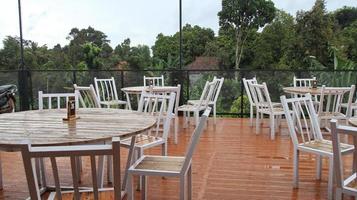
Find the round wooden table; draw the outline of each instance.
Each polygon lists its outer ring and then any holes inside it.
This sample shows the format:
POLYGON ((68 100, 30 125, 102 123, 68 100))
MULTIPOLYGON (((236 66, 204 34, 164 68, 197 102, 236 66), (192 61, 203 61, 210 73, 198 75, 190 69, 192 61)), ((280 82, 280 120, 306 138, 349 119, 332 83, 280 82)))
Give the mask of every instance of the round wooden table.
MULTIPOLYGON (((301 95, 309 93, 312 95, 320 95, 322 91, 322 87, 313 88, 311 87, 284 87, 283 89, 285 93, 295 94, 299 94, 301 95)), ((329 94, 329 93, 333 94, 337 92, 335 91, 339 91, 337 90, 342 88, 340 87, 325 87, 324 92, 325 94, 329 94)))
POLYGON ((92 143, 101 142, 109 140, 114 136, 121 137, 127 137, 141 133, 151 128, 156 124, 156 120, 153 116, 133 111, 117 109, 82 108, 77 111, 77 114, 80 118, 73 121, 63 121, 63 118, 67 116, 67 111, 63 109, 59 110, 36 110, 3 114, 0 115, 0 150, 5 151, 18 151, 19 146, 26 141, 30 141, 32 145, 68 145, 92 143))
POLYGON ((178 88, 179 87, 173 86, 153 86, 150 90, 150 87, 148 86, 136 86, 132 87, 126 87, 121 89, 126 95, 127 100, 129 109, 131 110, 132 109, 130 99, 130 94, 133 94, 137 96, 137 102, 139 102, 141 92, 144 90, 156 93, 164 93, 177 92, 178 88))

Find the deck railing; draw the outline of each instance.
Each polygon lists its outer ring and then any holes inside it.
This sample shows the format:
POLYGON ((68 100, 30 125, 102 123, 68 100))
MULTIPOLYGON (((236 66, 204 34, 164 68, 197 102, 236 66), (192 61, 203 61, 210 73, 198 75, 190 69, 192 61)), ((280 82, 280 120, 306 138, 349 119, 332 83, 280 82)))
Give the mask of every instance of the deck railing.
MULTIPOLYGON (((227 115, 245 117, 249 111, 249 103, 245 93, 242 81, 243 77, 250 78, 256 76, 258 81, 267 83, 270 94, 273 101, 279 101, 279 96, 284 94, 282 87, 292 86, 293 76, 302 77, 310 77, 315 76, 318 81, 318 85, 335 86, 349 86, 357 83, 357 70, 253 70, 247 70, 245 69, 237 70, 156 70, 146 69, 148 70, 42 70, 18 71, 14 70, 10 71, 0 71, 0 84, 14 84, 18 86, 20 90, 18 94, 17 110, 37 109, 37 95, 39 90, 50 93, 69 92, 73 89, 73 84, 81 85, 85 86, 93 83, 93 77, 103 78, 114 77, 118 88, 143 85, 143 76, 154 76, 163 74, 165 77, 165 85, 182 84, 181 103, 185 102, 189 99, 198 99, 206 80, 211 80, 213 76, 224 77, 225 79, 217 105, 217 112, 221 115, 227 115)), ((123 99, 125 95, 120 91, 118 91, 123 99)))

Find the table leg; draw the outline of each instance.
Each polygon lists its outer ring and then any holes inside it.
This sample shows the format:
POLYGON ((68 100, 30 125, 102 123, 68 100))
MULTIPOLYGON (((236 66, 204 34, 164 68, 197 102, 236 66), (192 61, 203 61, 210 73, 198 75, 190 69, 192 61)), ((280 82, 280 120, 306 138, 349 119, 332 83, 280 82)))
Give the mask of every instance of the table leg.
POLYGON ((129 111, 130 110, 132 110, 131 104, 130 97, 129 93, 125 92, 126 97, 128 106, 129 111))
POLYGON ((4 189, 3 188, 3 182, 2 171, 2 167, 1 154, 0 156, 0 190, 4 189))
POLYGON ((354 142, 355 150, 354 148, 353 155, 353 162, 352 169, 352 173, 355 173, 357 169, 357 149, 356 151, 357 143, 357 136, 354 136, 353 138, 354 142))

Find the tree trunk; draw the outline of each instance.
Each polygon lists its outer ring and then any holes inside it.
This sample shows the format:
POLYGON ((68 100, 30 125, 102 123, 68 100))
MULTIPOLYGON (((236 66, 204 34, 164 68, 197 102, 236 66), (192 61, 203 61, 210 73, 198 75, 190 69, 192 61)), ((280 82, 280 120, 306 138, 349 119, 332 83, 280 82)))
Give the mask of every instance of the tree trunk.
POLYGON ((237 28, 236 35, 236 43, 235 60, 235 69, 237 69, 238 71, 239 67, 241 58, 242 44, 242 31, 238 29, 237 28))

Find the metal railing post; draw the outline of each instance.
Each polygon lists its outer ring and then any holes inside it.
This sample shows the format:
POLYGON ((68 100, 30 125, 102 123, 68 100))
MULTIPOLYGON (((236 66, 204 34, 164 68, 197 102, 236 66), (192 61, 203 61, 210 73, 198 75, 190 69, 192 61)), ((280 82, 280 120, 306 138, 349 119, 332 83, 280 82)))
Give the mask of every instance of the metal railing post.
POLYGON ((242 119, 244 114, 243 110, 244 108, 243 102, 244 104, 243 97, 244 97, 243 94, 244 90, 243 83, 243 73, 242 71, 238 71, 240 74, 240 116, 242 119))

